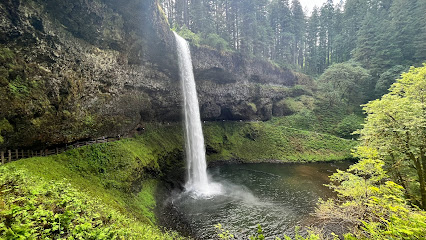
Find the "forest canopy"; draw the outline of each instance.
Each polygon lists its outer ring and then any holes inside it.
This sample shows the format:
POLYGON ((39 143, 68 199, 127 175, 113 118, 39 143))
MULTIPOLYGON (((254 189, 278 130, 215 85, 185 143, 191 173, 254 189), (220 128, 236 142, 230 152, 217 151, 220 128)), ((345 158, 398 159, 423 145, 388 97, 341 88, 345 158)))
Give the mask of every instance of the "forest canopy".
POLYGON ((181 1, 171 0, 162 0, 162 5, 167 15, 169 22, 174 29, 192 32, 192 39, 198 39, 195 44, 209 45, 220 50, 228 50, 237 51, 250 56, 260 57, 274 61, 282 66, 292 68, 313 75, 320 75, 329 65, 354 60, 370 71, 373 78, 372 84, 379 83, 376 87, 376 96, 385 93, 387 88, 394 82, 387 81, 389 74, 393 73, 390 79, 395 79, 402 71, 406 70, 405 66, 419 66, 426 58, 426 7, 426 2, 422 0, 352 0, 340 1, 336 4, 329 0, 319 8, 314 8, 310 15, 304 12, 299 0, 185 0, 181 1))

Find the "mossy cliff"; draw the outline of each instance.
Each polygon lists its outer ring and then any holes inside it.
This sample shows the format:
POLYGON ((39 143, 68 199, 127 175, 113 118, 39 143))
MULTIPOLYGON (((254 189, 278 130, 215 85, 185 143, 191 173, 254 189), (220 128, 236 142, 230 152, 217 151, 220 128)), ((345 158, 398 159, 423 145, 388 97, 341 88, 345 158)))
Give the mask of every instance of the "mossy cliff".
MULTIPOLYGON (((123 1, 101 0, 97 1, 21 0, 8 0, 0 2, 0 120, 6 127, 0 129, 2 138, 1 149, 17 147, 37 148, 47 145, 62 144, 82 139, 106 136, 124 135, 143 126, 147 122, 177 122, 181 120, 181 91, 178 76, 174 38, 156 0, 137 0, 123 1)), ((206 120, 264 120, 283 115, 283 106, 279 103, 287 98, 312 93, 300 91, 303 77, 285 69, 281 69, 267 62, 248 58, 236 53, 221 53, 210 49, 192 46, 192 52, 202 117, 206 120)))
POLYGON ((169 119, 168 115, 178 112, 175 106, 180 102, 177 87, 168 88, 176 81, 176 63, 173 51, 169 51, 174 48, 172 35, 164 24, 156 1, 70 1, 9 0, 0 2, 0 121, 4 119, 14 128, 2 132, 4 139, 3 147, 33 147, 70 142, 80 139, 99 136, 112 136, 126 133, 136 128, 141 121, 156 119, 169 119))

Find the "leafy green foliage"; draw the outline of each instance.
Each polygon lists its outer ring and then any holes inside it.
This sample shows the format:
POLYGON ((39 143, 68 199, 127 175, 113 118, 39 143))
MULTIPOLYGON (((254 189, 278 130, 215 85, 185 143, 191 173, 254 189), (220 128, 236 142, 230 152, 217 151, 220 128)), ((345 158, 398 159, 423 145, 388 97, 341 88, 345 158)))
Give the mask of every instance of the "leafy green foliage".
POLYGON ((263 235, 263 231, 260 225, 257 226, 257 231, 255 235, 254 236, 250 236, 249 239, 252 240, 264 240, 265 238, 264 233, 263 235))
MULTIPOLYGON (((147 125, 145 134, 132 139, 126 139, 116 142, 92 145, 71 150, 61 154, 47 157, 40 157, 25 159, 10 163, 1 168, 8 175, 12 168, 23 171, 33 178, 37 186, 28 185, 29 190, 45 183, 54 186, 62 183, 66 177, 65 183, 70 185, 74 192, 83 194, 89 200, 98 202, 100 206, 108 206, 106 212, 115 211, 131 220, 129 226, 122 226, 125 231, 133 231, 131 225, 135 224, 145 232, 142 238, 137 237, 133 239, 163 239, 172 238, 173 234, 163 234, 155 227, 156 221, 154 210, 156 203, 154 196, 157 188, 158 179, 166 174, 169 168, 176 173, 183 164, 182 154, 175 154, 182 149, 182 134, 180 126, 160 127, 153 125, 147 125)), ((56 201, 56 194, 51 200, 56 201)), ((141 231, 135 229, 137 235, 141 231)), ((19 183, 18 187, 24 187, 19 183)), ((26 193, 22 195, 22 197, 26 197, 26 193)), ((87 232, 93 232, 89 228, 87 232)))
POLYGON ((345 171, 339 170, 330 177, 332 183, 328 186, 338 193, 337 199, 320 200, 316 212, 316 216, 331 222, 339 222, 351 226, 350 233, 345 235, 345 239, 421 239, 426 233, 426 213, 410 206, 406 201, 404 197, 403 187, 389 180, 387 175, 383 168, 384 162, 378 159, 378 153, 372 149, 364 149, 365 153, 370 158, 364 158, 345 171))
POLYGON ((234 235, 229 232, 229 230, 227 230, 223 229, 223 227, 219 222, 215 227, 217 231, 218 237, 221 239, 225 240, 229 240, 234 239, 234 235))
POLYGON ((375 91, 376 97, 380 98, 384 94, 388 93, 388 90, 390 87, 395 81, 395 80, 399 78, 402 72, 404 72, 408 68, 401 65, 396 65, 382 73, 379 78, 375 86, 375 91))
POLYGON ((74 188, 70 184, 60 181, 50 181, 29 177, 29 172, 12 168, 0 168, 0 194, 1 198, 0 211, 0 236, 6 239, 126 239, 178 239, 177 235, 164 233, 153 227, 134 220, 92 198, 74 188))
POLYGON ((176 32, 182 37, 186 39, 188 41, 196 46, 201 46, 199 45, 207 46, 220 51, 232 51, 230 50, 228 42, 217 34, 213 33, 203 34, 198 34, 193 32, 185 26, 181 27, 175 25, 172 30, 176 32))
POLYGON ((416 186, 421 197, 420 206, 424 206, 423 196, 424 192, 424 152, 425 144, 424 140, 426 124, 425 115, 426 64, 423 68, 412 68, 393 84, 389 92, 380 99, 370 102, 363 107, 368 114, 364 128, 357 132, 361 134, 361 145, 356 148, 355 155, 361 159, 358 163, 353 165, 346 171, 338 171, 330 177, 332 183, 328 186, 338 193, 338 199, 320 200, 316 213, 318 217, 332 221, 338 221, 352 227, 349 233, 345 235, 345 239, 422 239, 426 234, 426 212, 410 205, 404 197, 409 196, 414 203, 413 196, 418 192, 413 192, 408 182, 413 180, 417 182, 416 186), (402 186, 390 180, 384 169, 386 163, 390 172, 402 186), (403 185, 410 188, 405 190, 403 185), (414 172, 411 166, 415 166, 414 172))
POLYGON ((354 64, 348 62, 346 63, 341 63, 335 64, 326 69, 326 70, 319 78, 318 82, 323 99, 328 103, 330 107, 333 107, 340 104, 353 105, 358 106, 365 101, 365 97, 367 92, 370 76, 367 70, 354 64))
POLYGON ((172 30, 176 31, 179 35, 193 44, 198 46, 200 43, 201 39, 200 35, 197 34, 193 32, 185 26, 184 26, 180 28, 176 26, 172 29, 172 30))
POLYGON ((361 128, 364 121, 364 118, 358 115, 351 113, 353 114, 348 115, 341 121, 337 124, 337 126, 334 131, 336 135, 347 139, 357 137, 352 134, 352 133, 361 128))
POLYGON ((289 106, 296 106, 294 109, 295 113, 282 117, 276 117, 271 120, 272 123, 282 126, 303 130, 324 133, 333 135, 347 139, 354 139, 359 136, 356 134, 351 134, 356 130, 360 129, 364 121, 364 117, 359 111, 351 111, 342 105, 331 107, 326 102, 313 99, 307 103, 309 104, 303 103, 303 100, 298 100, 295 102, 297 103, 289 106))
POLYGON ((2 136, 1 135, 3 131, 5 132, 9 132, 13 131, 13 126, 6 120, 8 119, 2 118, 4 119, 0 120, 0 144, 3 143, 4 140, 2 136))
POLYGON ((363 149, 367 147, 375 149, 383 160, 389 164, 389 168, 393 175, 397 176, 398 181, 401 185, 405 186, 412 201, 418 201, 421 208, 426 208, 426 159, 425 155, 426 151, 426 144, 425 140, 426 132, 426 66, 419 68, 412 68, 392 85, 389 93, 385 95, 380 99, 370 102, 364 106, 364 110, 367 114, 366 122, 363 129, 358 132, 361 136, 361 145, 364 147, 358 149, 357 154, 362 157, 366 154, 363 149), (411 172, 411 174, 405 174, 405 171, 411 172))
POLYGON ((216 49, 220 51, 230 51, 229 45, 227 41, 218 35, 214 33, 210 33, 204 38, 202 38, 201 43, 201 44, 213 47, 215 49, 216 49))

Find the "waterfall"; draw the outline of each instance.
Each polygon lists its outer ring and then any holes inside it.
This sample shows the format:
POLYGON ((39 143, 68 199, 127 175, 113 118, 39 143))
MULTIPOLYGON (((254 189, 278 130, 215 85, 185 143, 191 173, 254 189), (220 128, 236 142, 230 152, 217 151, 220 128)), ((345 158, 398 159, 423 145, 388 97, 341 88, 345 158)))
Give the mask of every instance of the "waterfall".
POLYGON ((174 32, 177 47, 179 71, 183 95, 183 101, 185 129, 185 142, 186 158, 188 173, 188 179, 185 186, 186 190, 194 193, 198 196, 209 196, 218 193, 220 190, 220 186, 214 183, 210 183, 207 174, 207 169, 205 151, 204 140, 201 123, 198 99, 196 89, 189 46, 185 39, 184 39, 174 32))

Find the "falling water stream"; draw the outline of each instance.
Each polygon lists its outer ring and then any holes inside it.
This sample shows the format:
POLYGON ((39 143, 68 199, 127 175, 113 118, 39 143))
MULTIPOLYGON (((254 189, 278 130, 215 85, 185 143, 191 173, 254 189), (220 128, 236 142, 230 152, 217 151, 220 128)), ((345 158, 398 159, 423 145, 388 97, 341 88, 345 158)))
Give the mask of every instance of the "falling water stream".
POLYGON ((246 239, 252 233, 256 231, 257 224, 261 224, 269 235, 266 239, 271 239, 284 233, 291 234, 296 225, 302 225, 310 219, 310 214, 313 210, 318 197, 327 197, 331 192, 322 185, 328 181, 328 175, 339 167, 347 168, 348 164, 336 165, 328 163, 318 164, 295 164, 291 165, 273 164, 226 165, 210 169, 212 174, 211 179, 207 172, 206 156, 197 95, 189 46, 183 38, 175 33, 179 69, 183 95, 185 131, 185 150, 187 166, 187 181, 185 185, 185 191, 172 194, 164 204, 164 209, 173 209, 163 211, 163 225, 180 230, 179 221, 173 221, 177 218, 185 222, 196 239, 213 239, 216 234, 213 226, 220 222, 239 239, 246 239))
POLYGON ((198 99, 196 89, 189 46, 185 39, 184 39, 174 32, 177 46, 178 61, 180 76, 182 87, 184 106, 185 138, 186 158, 188 173, 188 179, 185 187, 187 191, 193 193, 193 196, 200 197, 210 197, 213 195, 220 193, 220 185, 215 183, 210 182, 207 173, 204 140, 201 123, 198 99))

